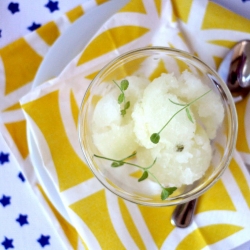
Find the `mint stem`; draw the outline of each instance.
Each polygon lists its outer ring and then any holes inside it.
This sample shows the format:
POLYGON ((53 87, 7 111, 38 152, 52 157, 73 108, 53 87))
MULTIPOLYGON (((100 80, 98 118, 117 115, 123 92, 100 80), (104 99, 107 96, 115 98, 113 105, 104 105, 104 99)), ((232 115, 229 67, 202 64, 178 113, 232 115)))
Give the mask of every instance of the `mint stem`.
MULTIPOLYGON (((185 105, 183 104, 179 104, 174 102, 169 99, 172 103, 178 105, 183 106, 183 107, 173 114, 171 117, 164 126, 163 126, 159 132, 155 133, 153 133, 150 137, 151 142, 155 143, 156 145, 159 142, 160 138, 160 134, 171 121, 175 116, 183 110, 188 108, 190 106, 195 102, 197 101, 210 92, 212 90, 210 90, 206 92, 202 95, 185 105)), ((187 113, 189 120, 193 122, 190 114, 188 110, 187 113)))
POLYGON ((182 108, 179 110, 174 114, 172 116, 168 121, 163 127, 157 134, 160 134, 162 131, 170 122, 175 116, 183 110, 187 108, 192 105, 192 104, 200 99, 211 91, 210 89, 209 91, 208 91, 202 95, 192 101, 187 104, 182 108))
MULTIPOLYGON (((126 161, 125 160, 132 157, 136 155, 136 152, 135 152, 130 155, 120 160, 118 160, 102 156, 101 156, 94 154, 94 158, 95 157, 111 161, 117 163, 122 163, 117 165, 120 167, 124 164, 131 165, 129 166, 134 166, 138 168, 144 170, 142 171, 146 172, 153 177, 153 178, 161 188, 163 190, 167 189, 165 188, 164 188, 155 175, 149 171, 150 167, 151 169, 155 163, 157 159, 156 157, 152 164, 147 167, 143 167, 136 164, 131 163, 126 161)), ((140 177, 138 181, 141 181, 147 178, 147 174, 146 177, 141 179, 140 177)), ((163 199, 165 199, 169 196, 165 196, 167 197, 163 199)))

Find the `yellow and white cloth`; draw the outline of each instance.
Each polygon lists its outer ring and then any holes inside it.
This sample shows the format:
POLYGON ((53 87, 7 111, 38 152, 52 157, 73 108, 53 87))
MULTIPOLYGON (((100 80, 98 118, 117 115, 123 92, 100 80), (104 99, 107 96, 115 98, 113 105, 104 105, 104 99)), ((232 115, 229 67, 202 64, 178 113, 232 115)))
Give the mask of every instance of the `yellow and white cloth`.
MULTIPOLYGON (((173 47, 191 52, 216 69, 227 52, 237 41, 250 38, 250 21, 207 0, 153 0, 132 0, 109 19, 98 31, 84 49, 74 58, 57 78, 51 79, 31 91, 22 97, 28 91, 45 53, 41 56, 39 46, 35 46, 38 34, 39 41, 53 43, 58 35, 58 24, 54 22, 37 30, 33 38, 19 40, 15 45, 1 49, 2 64, 1 68, 4 72, 5 91, 1 93, 5 100, 10 100, 8 105, 2 112, 8 118, 11 114, 13 119, 3 123, 1 130, 9 141, 13 143, 24 169, 29 153, 26 138, 26 125, 31 132, 42 159, 43 166, 49 174, 57 189, 68 215, 67 219, 61 215, 48 199, 54 218, 58 220, 72 249, 80 249, 81 243, 88 249, 233 249, 247 242, 250 238, 250 177, 244 162, 250 162, 250 130, 246 128, 250 118, 250 99, 247 98, 236 106, 239 118, 239 133, 236 152, 230 165, 220 180, 207 192, 199 198, 194 221, 191 226, 185 229, 176 228, 170 224, 170 220, 174 207, 158 208, 139 206, 123 200, 108 191, 99 183, 85 164, 78 140, 77 123, 79 107, 85 91, 92 78, 106 63, 120 54, 132 49, 152 45, 173 47), (21 106, 16 102, 12 102, 14 94, 20 100, 21 106), (27 65, 31 65, 29 73, 25 69, 27 65), (26 119, 20 114, 22 109, 26 119), (15 74, 12 73, 14 65, 16 70, 15 74)), ((80 6, 69 14, 74 19, 84 13, 84 9, 80 6)))

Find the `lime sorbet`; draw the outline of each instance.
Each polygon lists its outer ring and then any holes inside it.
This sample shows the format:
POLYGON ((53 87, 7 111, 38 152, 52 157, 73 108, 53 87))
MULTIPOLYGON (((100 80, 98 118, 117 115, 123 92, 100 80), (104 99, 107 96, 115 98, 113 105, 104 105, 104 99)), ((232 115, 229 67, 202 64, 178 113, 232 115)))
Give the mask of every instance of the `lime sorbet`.
POLYGON ((123 79, 119 80, 114 79, 111 85, 110 91, 100 99, 95 108, 92 123, 92 137, 94 143, 99 152, 95 152, 102 156, 113 159, 123 159, 135 152, 136 164, 143 166, 149 166, 155 161, 154 165, 150 169, 151 172, 163 186, 178 187, 191 184, 202 177, 210 165, 212 155, 211 142, 215 137, 224 117, 224 110, 219 96, 214 92, 192 73, 185 71, 179 76, 165 73, 151 82, 146 78, 135 76, 129 76, 125 78, 129 85, 123 92, 125 100, 118 101, 121 91, 119 85, 123 79), (155 133, 159 133, 160 137, 159 142, 154 142, 149 138, 155 133), (130 104, 124 108, 125 103, 130 104), (125 114, 120 111, 126 110, 125 114))

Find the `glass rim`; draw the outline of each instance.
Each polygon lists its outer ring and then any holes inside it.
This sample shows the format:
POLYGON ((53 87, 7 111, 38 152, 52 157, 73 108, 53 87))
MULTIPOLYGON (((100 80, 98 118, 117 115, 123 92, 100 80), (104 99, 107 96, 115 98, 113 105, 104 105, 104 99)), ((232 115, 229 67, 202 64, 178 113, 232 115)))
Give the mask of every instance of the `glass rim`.
POLYGON ((238 128, 237 114, 233 98, 226 84, 219 75, 216 71, 209 66, 203 61, 197 57, 187 52, 178 49, 159 46, 152 47, 144 47, 132 50, 129 51, 118 56, 105 65, 97 74, 90 83, 85 93, 81 103, 78 120, 78 136, 81 148, 87 162, 88 166, 94 175, 102 185, 117 196, 136 204, 157 207, 162 207, 175 205, 187 202, 200 196, 218 181, 230 163, 233 156, 233 152, 235 148, 237 136, 238 128), (112 66, 117 64, 120 61, 133 55, 147 52, 150 53, 153 51, 168 53, 166 54, 171 55, 181 56, 188 59, 193 60, 204 67, 212 73, 212 75, 216 77, 219 83, 224 95, 226 96, 228 108, 227 112, 231 119, 230 127, 232 136, 228 140, 226 147, 227 151, 220 163, 222 166, 213 173, 213 178, 207 183, 198 190, 194 192, 190 192, 193 190, 179 196, 173 197, 170 196, 166 201, 153 202, 149 201, 144 201, 136 199, 132 199, 127 195, 113 188, 109 183, 104 181, 101 175, 95 168, 92 163, 91 156, 87 152, 85 143, 82 136, 84 129, 84 115, 83 113, 84 103, 89 92, 91 88, 98 79, 112 66))

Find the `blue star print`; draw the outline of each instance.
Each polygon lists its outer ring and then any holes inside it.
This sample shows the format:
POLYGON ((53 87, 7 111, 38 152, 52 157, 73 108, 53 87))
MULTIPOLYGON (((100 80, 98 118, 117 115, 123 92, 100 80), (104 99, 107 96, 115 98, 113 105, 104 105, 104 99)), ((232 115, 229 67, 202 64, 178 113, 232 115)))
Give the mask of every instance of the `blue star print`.
POLYGON ((9 155, 7 152, 6 154, 3 152, 1 152, 0 155, 0 164, 2 165, 7 162, 9 162, 9 155))
POLYGON ((54 1, 49 0, 49 2, 44 6, 47 7, 50 11, 51 13, 57 10, 59 10, 58 5, 58 1, 52 2, 54 1))
POLYGON ((21 172, 19 172, 18 176, 22 182, 25 182, 25 178, 21 172))
POLYGON ((50 245, 49 241, 50 237, 51 236, 45 236, 42 234, 38 240, 37 240, 43 248, 45 246, 47 245, 50 245))
POLYGON ((11 197, 10 196, 6 196, 4 194, 0 200, 0 202, 2 205, 4 207, 8 205, 10 205, 10 201, 11 197))
POLYGON ((34 21, 31 26, 28 27, 28 30, 33 31, 40 27, 42 25, 40 24, 36 24, 34 21))
POLYGON ((12 14, 16 14, 15 13, 20 11, 19 8, 19 3, 15 3, 11 2, 8 6, 8 8, 12 14))
POLYGON ((0 30, 0 38, 2 37, 2 33, 1 35, 2 30, 0 30))
POLYGON ((29 216, 25 215, 19 214, 19 216, 16 220, 20 225, 21 226, 26 225, 24 224, 29 224, 27 220, 27 217, 29 216))
POLYGON ((5 239, 1 244, 4 246, 5 249, 14 248, 13 243, 12 245, 13 239, 8 239, 6 236, 5 239))

